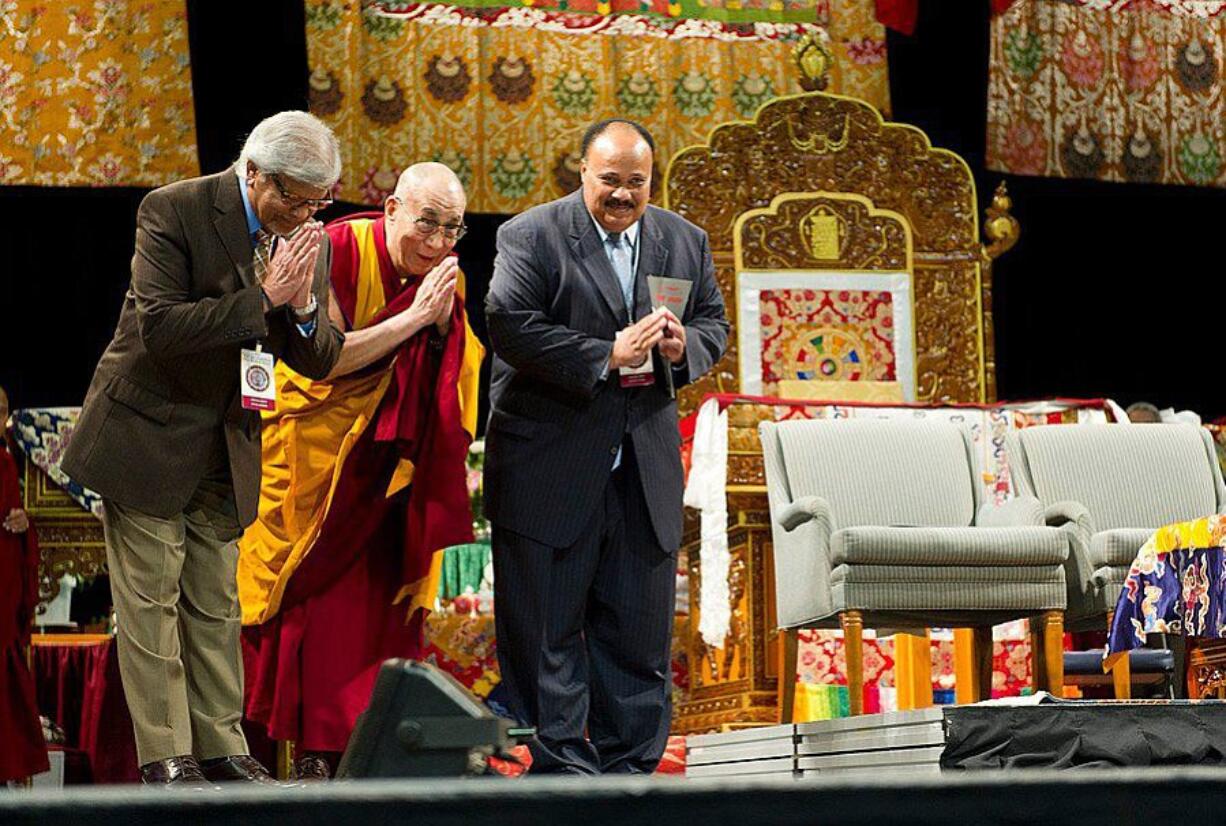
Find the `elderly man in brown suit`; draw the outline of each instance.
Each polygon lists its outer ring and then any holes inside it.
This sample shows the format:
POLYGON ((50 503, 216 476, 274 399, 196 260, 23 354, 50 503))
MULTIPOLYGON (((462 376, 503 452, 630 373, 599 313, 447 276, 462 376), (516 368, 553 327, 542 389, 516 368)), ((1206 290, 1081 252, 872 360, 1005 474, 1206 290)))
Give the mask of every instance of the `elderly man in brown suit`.
POLYGON ((240 726, 243 685, 236 576, 237 538, 256 515, 261 469, 259 412, 245 407, 239 379, 244 349, 282 358, 299 373, 318 380, 330 373, 344 341, 328 317, 330 246, 313 214, 326 205, 341 168, 337 140, 323 123, 303 112, 284 112, 262 121, 251 133, 235 166, 221 173, 176 183, 151 192, 139 207, 131 280, 113 339, 100 360, 62 466, 72 478, 101 493, 112 595, 117 614, 120 669, 134 725, 144 782, 203 785, 223 780, 272 781, 265 769, 251 757, 240 726))

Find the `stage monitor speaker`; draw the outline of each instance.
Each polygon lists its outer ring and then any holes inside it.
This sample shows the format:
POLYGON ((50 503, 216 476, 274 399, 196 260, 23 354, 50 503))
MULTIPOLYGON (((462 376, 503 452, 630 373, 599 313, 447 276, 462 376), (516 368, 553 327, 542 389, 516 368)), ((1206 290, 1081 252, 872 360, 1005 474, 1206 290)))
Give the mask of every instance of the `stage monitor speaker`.
POLYGON ((495 716, 456 679, 430 665, 394 658, 381 665, 368 709, 360 715, 337 772, 337 778, 454 777, 484 773, 488 756, 503 753, 512 740, 512 722, 495 716))

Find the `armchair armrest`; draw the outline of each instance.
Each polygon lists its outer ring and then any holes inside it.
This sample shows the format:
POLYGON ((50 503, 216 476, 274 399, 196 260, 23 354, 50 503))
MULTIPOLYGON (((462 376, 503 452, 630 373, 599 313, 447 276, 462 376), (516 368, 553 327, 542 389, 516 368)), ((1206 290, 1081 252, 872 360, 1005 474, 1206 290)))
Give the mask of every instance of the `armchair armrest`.
POLYGON ((834 523, 829 501, 817 496, 803 496, 792 502, 773 505, 774 522, 772 526, 777 604, 777 617, 780 627, 792 627, 807 624, 818 618, 829 616, 833 610, 833 598, 830 580, 831 574, 830 544, 834 523))
POLYGON ((1088 509, 1082 503, 1071 500, 1065 500, 1049 504, 1044 511, 1044 519, 1047 526, 1058 527, 1070 524, 1076 527, 1087 538, 1095 532, 1093 521, 1088 509))
POLYGON ((785 506, 778 515, 777 520, 786 532, 790 532, 809 521, 817 520, 825 523, 827 534, 833 530, 833 520, 829 503, 824 498, 816 496, 805 496, 785 506))
POLYGON ((1035 496, 1019 495, 1000 504, 984 503, 977 512, 975 524, 980 527, 1045 526, 1043 505, 1035 496))

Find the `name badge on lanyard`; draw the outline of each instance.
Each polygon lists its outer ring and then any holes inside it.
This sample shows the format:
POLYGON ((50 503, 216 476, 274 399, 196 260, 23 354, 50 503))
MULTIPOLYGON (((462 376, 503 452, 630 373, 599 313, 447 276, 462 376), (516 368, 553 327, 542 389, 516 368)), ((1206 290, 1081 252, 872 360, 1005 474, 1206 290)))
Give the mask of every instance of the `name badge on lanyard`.
POLYGON ((255 350, 242 349, 240 363, 240 387, 242 408, 250 410, 274 411, 276 407, 276 389, 274 379, 275 360, 272 354, 264 352, 258 343, 255 350))
POLYGON ((624 388, 648 386, 654 384, 653 356, 649 353, 641 366, 636 367, 624 366, 619 369, 619 375, 620 385, 624 388))

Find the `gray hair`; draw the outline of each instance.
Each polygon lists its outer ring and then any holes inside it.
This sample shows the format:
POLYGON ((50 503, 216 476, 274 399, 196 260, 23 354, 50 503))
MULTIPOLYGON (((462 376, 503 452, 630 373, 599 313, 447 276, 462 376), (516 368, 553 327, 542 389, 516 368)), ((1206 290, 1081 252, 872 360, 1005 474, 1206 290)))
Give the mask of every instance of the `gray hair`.
POLYGON ((341 161, 339 144, 331 129, 315 116, 303 111, 285 111, 266 118, 255 127, 247 138, 237 162, 239 174, 244 174, 249 160, 262 172, 282 174, 298 182, 323 189, 330 189, 340 177, 341 161))

